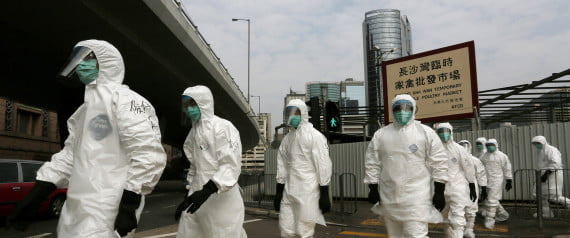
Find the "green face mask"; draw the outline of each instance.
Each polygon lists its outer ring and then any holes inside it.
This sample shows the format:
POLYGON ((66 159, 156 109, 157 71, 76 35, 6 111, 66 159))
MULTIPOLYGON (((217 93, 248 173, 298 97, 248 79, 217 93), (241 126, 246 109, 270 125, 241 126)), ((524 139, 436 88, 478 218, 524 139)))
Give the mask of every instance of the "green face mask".
POLYGON ((449 133, 438 133, 439 136, 442 141, 445 142, 449 141, 451 138, 451 134, 449 133))
POLYGON ((495 152, 496 151, 496 147, 494 146, 487 146, 487 150, 490 152, 495 152))
POLYGON ((394 112, 394 115, 395 121, 401 125, 406 125, 410 120, 412 116, 412 112, 410 111, 397 111, 399 112, 394 112))
POLYGON ((540 149, 538 150, 543 149, 544 145, 543 147, 543 144, 538 143, 534 145, 536 146, 536 148, 540 149))
POLYGON ((476 147, 478 150, 481 150, 485 147, 481 144, 477 144, 476 147))
POLYGON ((194 123, 195 122, 199 121, 201 117, 201 113, 199 107, 197 106, 193 106, 195 107, 188 107, 187 110, 187 114, 191 119, 194 123))
POLYGON ((98 76, 97 61, 96 59, 91 59, 83 61, 83 60, 79 62, 75 70, 76 73, 81 82, 86 85, 92 82, 97 79, 98 76))
POLYGON ((290 116, 289 120, 289 124, 295 128, 297 128, 299 125, 301 121, 301 116, 299 115, 292 115, 294 116, 290 116))

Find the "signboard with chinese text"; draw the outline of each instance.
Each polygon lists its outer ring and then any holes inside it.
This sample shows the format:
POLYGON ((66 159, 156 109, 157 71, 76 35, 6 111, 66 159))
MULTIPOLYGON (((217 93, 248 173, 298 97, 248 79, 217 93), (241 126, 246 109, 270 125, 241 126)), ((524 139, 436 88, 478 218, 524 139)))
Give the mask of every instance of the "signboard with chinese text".
POLYGON ((415 118, 424 122, 433 122, 467 118, 473 117, 473 107, 478 107, 477 84, 474 41, 463 43, 384 62, 382 64, 382 72, 384 96, 384 115, 385 125, 393 121, 391 109, 391 101, 397 94, 410 94, 417 102, 417 112, 415 118))

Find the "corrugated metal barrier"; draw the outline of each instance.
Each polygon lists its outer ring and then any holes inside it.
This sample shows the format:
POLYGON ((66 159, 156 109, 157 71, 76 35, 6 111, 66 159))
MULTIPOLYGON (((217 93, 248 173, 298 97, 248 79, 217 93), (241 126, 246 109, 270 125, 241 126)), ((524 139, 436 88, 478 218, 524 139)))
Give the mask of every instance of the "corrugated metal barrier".
POLYGON ((568 169, 552 169, 546 170, 520 169, 515 171, 513 176, 515 183, 514 190, 515 202, 514 215, 520 218, 533 219, 537 219, 538 227, 542 229, 544 220, 570 220, 570 201, 560 185, 560 181, 564 180, 570 170, 568 169), (549 174, 545 175, 545 171, 552 171, 549 174), (531 200, 525 199, 528 197, 534 198, 531 200))
MULTIPOLYGON (((570 122, 564 123, 540 124, 528 126, 464 132, 454 133, 454 140, 459 141, 464 139, 468 140, 473 144, 477 137, 493 138, 497 139, 501 151, 508 155, 514 170, 529 169, 533 170, 538 168, 538 162, 533 157, 534 148, 531 143, 532 137, 539 135, 545 136, 549 144, 558 148, 562 154, 562 162, 566 169, 570 161, 569 153, 570 153, 570 122)), ((333 172, 337 174, 347 173, 351 173, 355 175, 356 185, 355 191, 358 198, 366 198, 368 193, 367 187, 363 184, 364 172, 364 164, 365 154, 368 142, 356 142, 358 143, 334 144, 330 144, 330 156, 333 163, 333 172)), ((277 149, 267 149, 265 156, 265 172, 275 174, 277 165, 276 159, 277 155, 277 149)), ((532 193, 529 189, 527 182, 515 179, 514 185, 523 196, 515 198, 521 200, 533 201, 532 193)), ((570 176, 565 176, 563 190, 567 197, 570 190, 570 176)), ((515 200, 514 189, 509 192, 504 191, 503 200, 515 200)))

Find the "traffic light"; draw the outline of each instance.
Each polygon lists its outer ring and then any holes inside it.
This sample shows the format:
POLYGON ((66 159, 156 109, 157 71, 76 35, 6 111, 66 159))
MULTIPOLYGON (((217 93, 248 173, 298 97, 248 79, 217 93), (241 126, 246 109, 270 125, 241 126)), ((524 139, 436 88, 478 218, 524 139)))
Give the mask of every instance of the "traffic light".
POLYGON ((326 112, 326 127, 327 131, 332 131, 337 132, 341 131, 341 129, 340 112, 336 103, 331 101, 327 101, 325 108, 326 112))
POLYGON ((309 106, 310 106, 309 114, 310 118, 309 120, 311 124, 312 122, 313 127, 319 131, 321 131, 320 117, 321 113, 321 108, 318 97, 313 97, 309 99, 311 100, 305 103, 309 106))

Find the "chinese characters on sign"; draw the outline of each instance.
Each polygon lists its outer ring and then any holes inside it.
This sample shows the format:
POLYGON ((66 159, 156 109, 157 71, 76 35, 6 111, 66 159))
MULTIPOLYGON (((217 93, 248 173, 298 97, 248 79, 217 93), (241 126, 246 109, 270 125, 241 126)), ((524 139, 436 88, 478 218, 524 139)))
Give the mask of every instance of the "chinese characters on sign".
MULTIPOLYGON (((383 66, 384 100, 384 105, 389 105, 392 98, 399 94, 410 94, 417 102, 418 111, 415 118, 424 121, 439 121, 472 117, 472 108, 477 105, 477 89, 475 67, 474 45, 472 41, 464 43, 414 55, 385 62, 383 66)), ((386 122, 393 121, 389 107, 385 107, 385 114, 386 122)))

